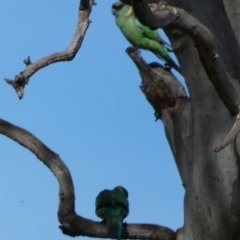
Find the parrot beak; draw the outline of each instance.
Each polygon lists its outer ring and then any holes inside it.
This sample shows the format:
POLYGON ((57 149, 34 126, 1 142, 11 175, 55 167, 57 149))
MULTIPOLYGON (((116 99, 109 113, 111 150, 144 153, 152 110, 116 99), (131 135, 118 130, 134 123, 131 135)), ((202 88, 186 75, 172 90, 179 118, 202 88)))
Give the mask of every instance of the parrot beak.
POLYGON ((116 15, 116 9, 114 9, 113 6, 111 11, 114 16, 116 15))

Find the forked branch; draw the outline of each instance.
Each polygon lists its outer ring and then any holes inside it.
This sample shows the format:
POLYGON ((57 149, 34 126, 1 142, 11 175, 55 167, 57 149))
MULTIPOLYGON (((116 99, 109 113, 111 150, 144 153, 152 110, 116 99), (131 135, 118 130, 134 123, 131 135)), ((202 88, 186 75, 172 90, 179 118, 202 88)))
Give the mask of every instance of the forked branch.
POLYGON ((19 99, 23 98, 24 90, 25 86, 29 81, 31 76, 39 70, 53 63, 64 61, 71 61, 75 56, 80 48, 84 38, 87 29, 88 29, 90 21, 89 20, 89 16, 91 12, 92 8, 94 4, 94 0, 81 0, 80 2, 78 18, 77 27, 71 43, 69 47, 65 51, 61 52, 54 53, 39 60, 33 63, 31 61, 29 57, 23 61, 26 65, 26 69, 15 76, 14 80, 12 80, 5 78, 5 81, 13 87, 17 93, 19 99))
MULTIPOLYGON (((75 237, 76 236, 84 236, 100 238, 108 238, 107 229, 105 224, 86 219, 80 216, 75 213, 75 203, 74 188, 70 172, 67 167, 57 154, 51 150, 31 133, 23 129, 1 119, 0 120, 0 133, 15 141, 35 154, 37 158, 45 164, 53 173, 57 179, 60 187, 59 194, 59 200, 58 218, 61 225, 60 227, 64 234, 75 237)), ((124 224, 123 235, 122 239, 150 239, 173 240, 175 239, 175 232, 168 228, 156 225, 146 224, 124 224)))

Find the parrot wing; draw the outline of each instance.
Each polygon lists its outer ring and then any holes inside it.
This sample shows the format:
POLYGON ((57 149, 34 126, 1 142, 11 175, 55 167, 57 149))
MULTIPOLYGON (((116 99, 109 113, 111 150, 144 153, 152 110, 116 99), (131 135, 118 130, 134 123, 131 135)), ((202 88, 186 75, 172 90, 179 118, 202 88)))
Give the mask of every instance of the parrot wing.
POLYGON ((112 201, 113 199, 115 203, 122 208, 122 215, 123 219, 127 217, 129 212, 129 206, 128 197, 128 193, 126 189, 120 186, 115 188, 111 191, 113 192, 112 197, 112 201))
POLYGON ((164 47, 166 47, 168 51, 172 52, 171 47, 171 45, 169 44, 160 37, 157 31, 153 30, 152 30, 148 27, 140 23, 140 22, 134 15, 134 21, 137 28, 145 37, 160 43, 161 44, 166 46, 164 47))
POLYGON ((108 190, 106 189, 100 192, 96 198, 95 205, 95 212, 97 216, 103 219, 105 219, 106 215, 107 212, 111 210, 113 205, 112 206, 113 201, 115 203, 114 206, 117 206, 121 208, 122 210, 122 215, 123 219, 127 217, 129 212, 129 206, 128 197, 128 193, 126 189, 122 187, 117 187, 112 190, 108 190))
POLYGON ((104 208, 105 206, 110 204, 112 200, 111 201, 112 191, 110 190, 104 189, 106 190, 101 191, 96 198, 95 203, 95 212, 97 216, 103 219, 105 218, 105 210, 104 208))
POLYGON ((122 213, 122 206, 121 206, 112 198, 113 194, 113 191, 105 189, 105 190, 101 191, 96 198, 95 205, 96 209, 95 210, 96 215, 104 220, 106 224, 108 231, 108 233, 109 237, 120 240, 121 239, 122 225, 122 218, 123 220, 122 213))

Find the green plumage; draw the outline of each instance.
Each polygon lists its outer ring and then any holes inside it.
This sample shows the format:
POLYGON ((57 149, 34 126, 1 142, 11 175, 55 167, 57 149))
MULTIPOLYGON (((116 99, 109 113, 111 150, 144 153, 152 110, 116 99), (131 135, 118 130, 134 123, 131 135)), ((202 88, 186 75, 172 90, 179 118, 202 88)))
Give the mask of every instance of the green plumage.
POLYGON ((165 43, 160 37, 157 31, 152 30, 148 27, 141 24, 134 14, 132 6, 125 4, 121 2, 117 2, 112 5, 112 12, 116 19, 116 23, 119 28, 125 37, 133 46, 153 52, 157 57, 164 61, 171 67, 172 67, 180 73, 182 72, 179 67, 170 56, 167 49, 164 45, 165 43))
POLYGON ((122 225, 123 219, 126 218, 129 212, 128 193, 126 189, 120 186, 119 186, 117 187, 116 187, 112 190, 106 190, 106 189, 100 192, 96 198, 95 205, 96 209, 95 210, 96 215, 105 221, 108 231, 110 237, 112 238, 121 239, 122 225))

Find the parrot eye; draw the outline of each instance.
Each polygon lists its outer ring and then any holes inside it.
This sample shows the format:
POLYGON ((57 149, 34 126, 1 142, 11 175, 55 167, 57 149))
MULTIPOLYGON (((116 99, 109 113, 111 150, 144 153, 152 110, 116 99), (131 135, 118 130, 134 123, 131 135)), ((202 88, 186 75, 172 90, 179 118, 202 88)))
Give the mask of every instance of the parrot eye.
POLYGON ((128 196, 128 192, 124 187, 123 189, 126 195, 127 198, 128 196))
POLYGON ((121 10, 124 5, 122 4, 118 4, 120 3, 116 4, 116 3, 112 5, 112 9, 119 10, 121 10))

